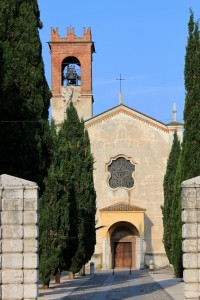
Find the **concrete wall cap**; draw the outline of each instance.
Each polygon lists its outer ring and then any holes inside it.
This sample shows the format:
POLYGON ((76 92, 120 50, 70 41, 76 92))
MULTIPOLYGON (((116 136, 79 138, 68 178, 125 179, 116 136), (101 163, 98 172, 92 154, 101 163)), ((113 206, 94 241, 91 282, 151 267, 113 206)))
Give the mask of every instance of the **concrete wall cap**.
POLYGON ((0 175, 0 186, 13 187, 19 186, 24 187, 30 187, 30 185, 33 189, 33 187, 37 188, 37 184, 34 182, 19 178, 5 174, 1 174, 3 175, 0 175))
POLYGON ((200 187, 200 176, 198 176, 184 181, 181 183, 181 187, 200 187))

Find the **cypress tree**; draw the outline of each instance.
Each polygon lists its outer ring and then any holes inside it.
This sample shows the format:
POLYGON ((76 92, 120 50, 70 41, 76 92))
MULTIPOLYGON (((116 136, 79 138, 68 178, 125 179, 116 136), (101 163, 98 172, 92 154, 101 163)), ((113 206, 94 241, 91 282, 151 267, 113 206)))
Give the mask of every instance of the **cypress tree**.
POLYGON ((72 264, 70 270, 74 273, 78 272, 90 259, 94 252, 94 247, 96 243, 95 217, 96 211, 96 195, 94 187, 93 176, 93 157, 91 153, 90 147, 90 143, 88 134, 87 130, 83 131, 83 137, 81 149, 80 154, 80 158, 82 162, 80 165, 80 180, 78 188, 77 198, 78 208, 78 247, 76 252, 72 260, 72 264))
POLYGON ((174 187, 174 195, 172 203, 172 209, 171 230, 171 241, 172 251, 171 258, 174 269, 175 276, 178 277, 182 278, 183 277, 183 273, 182 254, 183 256, 182 247, 182 219, 181 214, 182 216, 181 190, 180 186, 182 181, 181 178, 181 163, 182 165, 181 158, 182 160, 181 154, 180 154, 178 163, 175 176, 174 187))
POLYGON ((186 180, 190 178, 198 176, 200 173, 200 121, 199 123, 200 117, 200 43, 199 26, 198 22, 194 22, 194 16, 192 10, 190 13, 190 19, 188 25, 188 29, 189 33, 187 47, 186 46, 185 69, 185 85, 186 93, 184 113, 184 131, 182 151, 182 165, 181 163, 182 180, 186 180))
POLYGON ((66 113, 66 117, 57 135, 53 126, 51 126, 52 153, 52 162, 45 180, 45 189, 40 201, 40 221, 39 225, 40 233, 40 276, 44 283, 52 276, 56 269, 64 269, 72 271, 74 274, 79 271, 84 264, 90 259, 94 251, 94 247, 96 243, 95 221, 96 205, 96 194, 94 189, 93 176, 93 157, 91 153, 89 138, 88 134, 84 127, 84 122, 79 120, 77 112, 70 100, 66 113))
POLYGON ((190 18, 188 24, 188 38, 186 50, 184 76, 185 74, 185 88, 186 92, 184 114, 184 130, 182 148, 179 162, 177 167, 175 185, 175 194, 173 202, 173 221, 172 244, 172 259, 176 277, 182 277, 183 270, 182 261, 182 227, 181 214, 182 210, 181 199, 181 182, 190 178, 197 177, 200 173, 200 125, 199 121, 200 117, 200 45, 199 26, 198 22, 194 22, 194 16, 192 11, 190 11, 190 18))
POLYGON ((166 173, 164 177, 164 181, 163 185, 164 189, 164 205, 160 208, 162 208, 163 220, 163 241, 167 257, 168 257, 170 263, 172 263, 172 239, 171 241, 172 235, 172 230, 173 212, 172 205, 174 197, 174 187, 176 171, 178 163, 180 152, 180 143, 178 139, 177 132, 175 132, 172 147, 169 156, 167 164, 166 173))
POLYGON ((79 132, 78 128, 79 122, 78 116, 74 107, 70 105, 70 106, 67 110, 67 118, 62 125, 58 134, 57 135, 54 123, 52 121, 51 131, 53 143, 52 144, 52 161, 45 182, 45 187, 44 192, 40 200, 40 221, 39 225, 40 233, 39 237, 40 259, 40 277, 44 283, 48 281, 53 274, 58 270, 66 269, 69 270, 73 256, 77 249, 78 243, 77 218, 77 207, 75 185, 74 175, 75 159, 73 159, 76 152, 77 145, 79 144, 79 132), (70 131, 72 129, 74 136, 72 136, 70 131))
POLYGON ((0 94, 0 174, 5 173, 37 182, 41 186, 45 175, 49 157, 48 122, 48 111, 50 102, 51 94, 46 81, 44 73, 44 68, 41 51, 41 44, 38 31, 42 26, 38 5, 36 0, 21 0, 14 1, 6 0, 2 0, 0 7, 0 43, 1 69, 0 94))
POLYGON ((66 111, 66 118, 64 121, 58 134, 58 153, 59 167, 61 174, 63 189, 63 194, 60 203, 60 234, 65 236, 63 248, 63 259, 65 263, 65 267, 68 271, 70 268, 72 259, 77 249, 78 245, 78 226, 77 217, 78 213, 77 200, 77 183, 79 180, 79 167, 81 163, 79 156, 80 141, 82 133, 81 130, 81 126, 76 109, 74 107, 72 102, 70 101, 69 105, 66 111))
POLYGON ((57 162, 57 153, 56 151, 58 142, 58 138, 56 133, 56 129, 53 120, 50 127, 51 141, 51 164, 48 170, 48 174, 44 181, 45 187, 43 194, 39 200, 39 265, 39 269, 40 277, 44 285, 49 285, 50 278, 54 273, 56 269, 61 266, 62 262, 62 242, 59 235, 60 211, 59 195, 62 194, 63 187, 60 181, 60 173, 57 162))
POLYGON ((91 258, 94 252, 94 248, 96 244, 96 218, 95 220, 96 214, 96 192, 94 186, 93 174, 94 164, 94 159, 91 150, 89 136, 87 130, 85 130, 85 162, 83 166, 84 168, 84 172, 82 173, 83 183, 83 189, 84 195, 82 192, 82 202, 85 208, 86 215, 85 238, 84 237, 85 243, 86 252, 84 264, 88 262, 91 258))
MULTIPOLYGON (((64 259, 66 268, 74 273, 78 272, 81 268, 91 257, 94 251, 94 246, 96 243, 95 224, 96 204, 96 197, 93 180, 93 159, 90 148, 90 143, 88 134, 84 127, 84 122, 80 121, 76 110, 73 105, 71 100, 66 111, 66 118, 59 132, 59 144, 63 144, 64 155, 68 154, 63 161, 63 175, 67 183, 67 188, 69 195, 67 203, 61 202, 62 207, 68 206, 68 211, 67 209, 69 224, 68 233, 66 234, 66 247, 64 251, 64 259)), ((63 224, 65 223, 65 215, 63 214, 61 221, 61 226, 64 228, 63 224)))

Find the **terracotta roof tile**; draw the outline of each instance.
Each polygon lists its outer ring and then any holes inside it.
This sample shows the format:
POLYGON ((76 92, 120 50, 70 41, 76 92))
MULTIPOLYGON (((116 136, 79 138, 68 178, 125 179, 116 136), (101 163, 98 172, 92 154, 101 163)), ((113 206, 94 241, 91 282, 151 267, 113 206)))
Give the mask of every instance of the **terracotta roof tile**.
POLYGON ((184 124, 185 123, 174 121, 171 122, 165 125, 170 126, 183 126, 184 124))
POLYGON ((118 203, 117 203, 104 208, 100 209, 100 211, 146 211, 146 209, 130 204, 122 202, 118 203))

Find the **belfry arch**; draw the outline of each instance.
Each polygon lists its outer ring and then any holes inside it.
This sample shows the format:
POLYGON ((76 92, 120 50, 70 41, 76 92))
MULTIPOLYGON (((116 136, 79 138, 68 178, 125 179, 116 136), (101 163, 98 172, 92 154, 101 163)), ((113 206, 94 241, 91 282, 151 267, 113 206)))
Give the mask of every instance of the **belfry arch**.
POLYGON ((67 56, 62 62, 61 74, 62 82, 62 86, 71 86, 69 85, 76 86, 80 86, 81 84, 81 66, 80 62, 76 57, 72 56, 67 56))

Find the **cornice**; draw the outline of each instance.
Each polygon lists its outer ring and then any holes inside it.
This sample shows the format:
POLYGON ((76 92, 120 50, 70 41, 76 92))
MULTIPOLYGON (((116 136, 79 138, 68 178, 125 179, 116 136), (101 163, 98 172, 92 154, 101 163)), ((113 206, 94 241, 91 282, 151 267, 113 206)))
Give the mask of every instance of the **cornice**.
POLYGON ((134 119, 146 124, 150 125, 150 126, 167 133, 169 133, 169 129, 166 124, 162 123, 143 114, 126 106, 122 105, 118 105, 120 106, 114 107, 114 108, 96 116, 91 119, 90 119, 85 122, 86 128, 89 128, 103 122, 104 121, 108 120, 117 115, 122 114, 132 117, 134 119))

